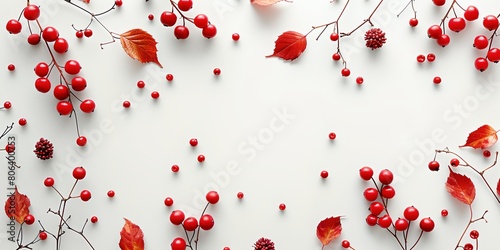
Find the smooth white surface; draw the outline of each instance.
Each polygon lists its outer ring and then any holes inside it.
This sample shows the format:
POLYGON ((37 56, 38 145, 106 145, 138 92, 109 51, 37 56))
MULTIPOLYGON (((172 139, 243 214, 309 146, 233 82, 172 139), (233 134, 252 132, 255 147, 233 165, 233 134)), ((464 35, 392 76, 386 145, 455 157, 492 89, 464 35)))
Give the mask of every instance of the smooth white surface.
MULTIPOLYGON (((113 32, 120 33, 133 28, 144 28, 156 38, 163 70, 152 64, 143 65, 127 57, 118 42, 100 49, 99 43, 109 41, 109 34, 93 22, 94 37, 77 40, 70 25, 84 26, 90 17, 61 0, 33 1, 43 7, 42 25, 54 25, 70 43, 70 51, 57 60, 78 59, 89 85, 79 96, 95 100, 98 106, 93 114, 79 114, 81 133, 90 139, 84 148, 77 147, 74 120, 57 115, 53 95, 38 93, 34 88, 34 65, 50 59, 44 46, 32 47, 25 42, 27 30, 16 36, 1 31, 0 101, 11 100, 13 108, 0 114, 2 127, 25 116, 28 126, 16 126, 12 133, 18 137, 17 155, 20 166, 17 183, 20 190, 31 198, 31 212, 50 230, 55 231, 57 219, 46 210, 58 207, 58 195, 42 185, 47 176, 53 176, 60 191, 66 193, 73 182, 70 171, 80 164, 87 169, 87 177, 76 188, 91 190, 93 197, 89 202, 69 201, 68 211, 76 228, 93 215, 99 216, 99 223, 88 225, 85 231, 96 249, 117 249, 124 216, 140 226, 145 233, 146 249, 168 249, 172 238, 185 235, 168 221, 170 210, 182 209, 190 216, 199 216, 206 190, 218 189, 222 200, 207 211, 215 217, 215 228, 201 234, 199 249, 249 249, 258 238, 267 237, 275 241, 277 249, 321 249, 315 233, 317 223, 326 217, 342 215, 343 234, 324 249, 341 249, 341 239, 349 239, 356 249, 400 249, 394 239, 378 227, 370 228, 364 221, 369 203, 361 195, 367 184, 358 178, 358 168, 368 164, 377 171, 388 167, 397 175, 394 185, 397 194, 389 207, 396 219, 409 204, 419 208, 421 216, 431 216, 436 222, 436 231, 425 235, 416 249, 453 249, 468 220, 468 208, 449 196, 444 186, 448 173, 445 166, 450 156, 439 155, 443 171, 431 172, 426 168, 434 149, 447 147, 458 152, 480 168, 488 166, 493 159, 484 159, 479 151, 458 148, 473 130, 486 123, 498 128, 498 65, 491 64, 488 71, 479 74, 473 67, 474 58, 486 52, 478 52, 470 46, 476 34, 488 34, 477 20, 459 34, 450 34, 452 41, 444 50, 426 37, 427 26, 439 22, 447 9, 433 6, 431 1, 416 1, 420 26, 409 28, 410 10, 395 18, 407 1, 386 0, 373 18, 374 23, 387 33, 387 45, 374 52, 364 47, 362 36, 368 25, 341 43, 352 74, 348 79, 340 76, 341 65, 330 60, 336 45, 329 40, 329 30, 316 42, 317 30, 308 39, 308 47, 300 58, 290 63, 263 57, 272 53, 276 37, 287 29, 305 33, 314 25, 326 23, 336 18, 345 1, 296 1, 258 9, 245 0, 196 1, 190 16, 204 12, 218 28, 218 36, 207 41, 192 24, 190 38, 182 42, 174 38, 172 29, 159 24, 160 13, 171 8, 168 1, 124 1, 124 6, 99 19, 113 32), (32 152, 34 143, 41 137, 49 138, 55 145, 54 159, 40 162, 32 152), (432 52, 438 57, 434 63, 417 64, 415 56, 432 52), (162 202, 168 195, 175 199, 174 207, 166 208, 162 202), (188 141, 193 137, 199 140, 197 148, 190 148, 188 141), (438 86, 432 83, 433 76, 440 76, 444 81, 438 86), (324 180, 319 177, 321 170, 328 170, 331 176, 324 180), (206 155, 206 162, 200 164, 195 160, 198 154, 206 155), (359 87, 355 82, 357 76, 364 76, 365 83, 359 87), (175 175, 169 170, 174 163, 182 169, 175 175), (153 89, 161 94, 157 101, 149 97, 153 89), (120 106, 125 99, 132 102, 127 111, 120 106), (235 32, 241 35, 240 41, 233 42, 230 35, 235 32), (144 90, 136 87, 138 79, 147 82, 144 90), (10 63, 17 65, 14 73, 4 69, 10 63), (169 84, 164 78, 170 72, 176 78, 169 84), (111 200, 105 194, 111 188, 117 195, 111 200), (450 215, 442 219, 440 211, 448 208, 450 215), (211 72, 217 66, 223 73, 216 77, 211 72), (328 139, 330 131, 338 134, 334 142, 328 139), (278 211, 279 203, 287 204, 286 212, 278 211), (235 198, 239 190, 245 194, 243 201, 235 198), (155 15, 154 22, 147 19, 149 12, 155 15), (287 113, 289 117, 283 121, 281 113, 287 113), (255 139, 260 146, 250 146, 255 139)), ((465 169, 476 185, 478 198, 474 203, 475 218, 488 209, 488 223, 478 222, 471 227, 480 230, 481 249, 496 249, 500 208, 477 175, 465 169)), ((350 30, 367 17, 378 1, 352 1, 341 23, 341 31, 350 30)), ((0 24, 18 16, 25 1, 5 1, 0 11, 0 24)), ((89 249, 79 236, 67 232, 62 249, 89 249)), ((487 14, 498 14, 498 5, 493 1, 477 2, 481 18, 487 14)), ((113 1, 91 1, 89 7, 94 13, 108 8, 113 1)), ((9 242, 2 226, 0 236, 1 249, 14 249, 15 245, 9 242)), ((500 175, 500 169, 494 167, 487 175, 493 186, 500 175)), ((34 249, 54 249, 54 240, 36 244, 34 249)), ((7 188, 4 160, 0 187, 7 188)), ((29 239, 39 230, 35 225, 26 230, 29 239)), ((3 215, 2 225, 8 223, 3 215)))

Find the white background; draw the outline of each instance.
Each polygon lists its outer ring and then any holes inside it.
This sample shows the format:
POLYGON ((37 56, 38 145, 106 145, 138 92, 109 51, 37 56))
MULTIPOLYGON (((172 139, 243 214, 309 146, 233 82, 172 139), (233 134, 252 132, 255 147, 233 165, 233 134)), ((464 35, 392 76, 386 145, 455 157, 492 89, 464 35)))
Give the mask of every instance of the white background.
MULTIPOLYGON (((290 63, 264 56, 272 53, 277 36, 288 29, 306 34, 312 25, 324 24, 336 18, 345 1, 330 2, 326 0, 284 2, 268 8, 258 8, 243 0, 196 1, 188 16, 205 13, 218 28, 217 37, 208 40, 190 23, 191 36, 186 40, 175 40, 172 28, 163 27, 159 21, 160 12, 171 9, 168 1, 125 1, 122 7, 99 18, 112 32, 121 33, 133 28, 143 28, 156 37, 162 69, 153 64, 142 65, 126 56, 118 42, 100 49, 99 44, 111 40, 104 29, 93 22, 94 37, 78 40, 71 26, 84 27, 90 17, 61 0, 32 1, 42 7, 41 25, 53 25, 70 43, 70 51, 57 60, 77 59, 83 67, 81 73, 88 81, 88 87, 78 96, 95 100, 97 107, 93 114, 79 114, 81 133, 90 139, 86 147, 75 145, 76 131, 73 118, 59 117, 55 109, 56 102, 51 93, 41 94, 35 90, 33 68, 39 62, 51 59, 44 46, 30 46, 25 41, 28 32, 25 21, 21 35, 11 35, 1 31, 0 101, 11 100, 13 108, 0 113, 2 127, 24 116, 29 121, 25 127, 16 126, 11 133, 17 136, 17 159, 22 168, 17 172, 19 190, 31 198, 31 212, 51 231, 55 231, 57 219, 46 211, 50 208, 57 209, 58 195, 42 185, 47 176, 53 177, 59 190, 65 194, 73 183, 71 169, 82 164, 87 170, 87 178, 77 185, 77 191, 88 188, 93 194, 91 201, 70 200, 67 212, 76 228, 93 215, 99 216, 99 223, 87 225, 85 233, 97 249, 118 249, 119 233, 126 217, 139 225, 145 233, 146 249, 168 249, 172 239, 184 235, 180 228, 170 224, 168 218, 171 210, 183 209, 188 216, 200 216, 204 194, 209 190, 218 189, 221 201, 207 211, 215 217, 215 228, 201 234, 199 249, 250 249, 259 237, 271 238, 279 249, 320 249, 321 245, 315 235, 316 225, 326 217, 342 215, 343 233, 325 249, 341 249, 341 239, 349 239, 356 249, 400 249, 393 237, 378 227, 371 228, 364 222, 369 204, 361 194, 368 185, 358 177, 358 169, 367 164, 377 172, 387 167, 397 175, 394 184, 397 193, 389 208, 394 217, 401 216, 404 208, 413 204, 420 210, 421 218, 429 216, 436 222, 436 229, 423 237, 416 249, 453 249, 468 220, 468 208, 451 197, 445 190, 448 155, 437 156, 443 168, 438 172, 429 171, 426 164, 434 158, 433 149, 447 147, 458 152, 480 169, 491 164, 493 158, 485 159, 479 150, 459 149, 469 133, 484 124, 500 127, 497 114, 499 81, 498 66, 492 64, 484 74, 474 70, 473 60, 485 54, 472 48, 473 38, 479 34, 489 35, 479 21, 468 23, 465 31, 451 35, 451 44, 443 49, 426 37, 427 27, 440 21, 447 8, 434 6, 429 0, 415 2, 420 23, 415 29, 407 24, 413 13, 409 10, 395 17, 408 1, 386 0, 371 20, 386 32, 387 42, 381 50, 372 51, 365 47, 362 36, 369 25, 342 41, 342 48, 352 74, 349 78, 340 77, 341 64, 330 59, 336 45, 329 40, 330 29, 316 42, 319 29, 308 36, 308 47, 300 58, 290 63), (54 142, 54 159, 39 161, 32 152, 35 143, 41 136, 54 142), (282 128, 272 131, 269 123, 279 118, 275 112, 285 112, 292 116, 282 128), (436 62, 417 64, 416 55, 436 53, 436 62), (174 197, 175 205, 167 209, 162 203, 166 196, 174 197), (201 142, 195 149, 188 145, 189 139, 195 137, 201 142), (438 86, 432 83, 433 76, 440 76, 444 81, 438 86), (204 154, 207 160, 201 165, 196 160, 197 154, 204 154), (133 105, 126 111, 120 104, 128 99, 133 105), (174 163, 182 169, 176 175, 169 170, 174 163), (326 180, 319 177, 321 170, 328 170, 330 175, 326 180), (234 42, 230 37, 235 31, 241 35, 240 41, 234 42), (136 87, 138 79, 147 82, 144 90, 136 87), (158 100, 151 99, 150 93, 155 90, 161 94, 158 100), (117 193, 112 200, 105 195, 111 188, 117 193), (356 76, 364 76, 365 84, 356 85, 356 76), (440 215, 441 209, 448 209, 450 215, 444 219, 440 215), (9 63, 17 65, 14 73, 6 70, 9 63), (334 142, 328 139, 330 131, 338 134, 334 142), (170 83, 165 80, 167 72, 176 78, 170 83), (221 76, 213 76, 215 66, 222 70, 221 76), (235 197, 240 191, 246 195, 241 201, 235 197), (250 146, 253 137, 262 147, 250 146), (285 212, 278 209, 280 202, 287 205, 285 212), (153 21, 146 19, 149 13, 156 15, 153 21), (229 171, 227 166, 238 166, 229 171)), ((494 249, 498 244, 499 206, 478 176, 466 169, 459 169, 472 178, 478 190, 473 207, 477 218, 487 209, 488 223, 478 222, 471 227, 479 230, 481 249, 494 249)), ((352 1, 340 23, 341 31, 349 31, 368 16, 379 1, 352 1)), ((25 1, 4 1, 0 11, 1 23, 18 16, 25 1)), ((80 237, 69 232, 63 239, 63 249, 90 249, 80 237)), ((480 19, 487 14, 497 15, 499 10, 495 1, 474 2, 480 10, 480 19)), ((0 237, 1 249, 15 249, 5 233, 7 219, 3 215, 0 237)), ((112 6, 112 0, 96 1, 84 6, 95 13, 112 6)), ((6 188, 7 164, 4 160, 0 181, 0 187, 6 188)), ((53 239, 35 245, 34 249, 54 249, 53 239)), ((486 176, 494 186, 500 174, 495 167, 486 176)), ((31 225, 25 232, 32 238, 40 228, 31 225)), ((465 7, 473 1, 460 1, 465 7)), ((464 243, 471 242, 467 232, 464 243)), ((413 224, 413 234, 419 229, 413 224)))

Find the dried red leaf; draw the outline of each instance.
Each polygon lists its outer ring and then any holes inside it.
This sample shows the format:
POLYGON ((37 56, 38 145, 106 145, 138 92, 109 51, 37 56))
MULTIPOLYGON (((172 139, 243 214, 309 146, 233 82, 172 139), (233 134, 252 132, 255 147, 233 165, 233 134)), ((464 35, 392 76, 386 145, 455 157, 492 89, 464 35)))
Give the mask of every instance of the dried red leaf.
POLYGON ((497 185, 497 193, 500 197, 500 178, 497 185))
POLYGON ((282 1, 284 0, 250 0, 251 3, 254 4, 262 6, 269 6, 282 1))
POLYGON ((455 198, 464 203, 468 205, 471 205, 475 198, 476 192, 475 187, 471 179, 464 175, 453 172, 449 166, 450 173, 446 183, 446 188, 449 193, 455 198))
POLYGON ((139 226, 133 223, 127 219, 125 217, 125 223, 120 233, 121 238, 119 244, 120 249, 123 250, 144 250, 144 235, 142 231, 139 226))
POLYGON ((341 233, 342 229, 340 218, 340 216, 336 216, 338 217, 330 217, 323 220, 318 224, 316 234, 318 238, 321 242, 323 246, 327 245, 333 240, 339 237, 341 233))
POLYGON ((5 211, 6 215, 10 218, 14 218, 18 223, 22 223, 23 222, 25 217, 29 214, 30 200, 26 195, 19 193, 17 187, 15 187, 15 191, 14 194, 8 197, 5 203, 5 211))
POLYGON ((471 147, 475 149, 482 148, 480 149, 485 149, 494 145, 497 141, 498 140, 497 131, 490 126, 488 125, 484 125, 482 126, 476 130, 470 133, 465 144, 459 147, 471 147))
POLYGON ((120 38, 121 44, 124 50, 130 57, 143 63, 153 62, 163 68, 158 59, 157 54, 156 40, 147 32, 141 29, 133 29, 121 34, 120 33, 120 38))
POLYGON ((277 57, 281 58, 285 60, 290 60, 292 61, 299 57, 306 48, 307 42, 306 36, 300 33, 293 31, 286 31, 278 37, 278 38, 275 42, 274 54, 265 57, 277 57))

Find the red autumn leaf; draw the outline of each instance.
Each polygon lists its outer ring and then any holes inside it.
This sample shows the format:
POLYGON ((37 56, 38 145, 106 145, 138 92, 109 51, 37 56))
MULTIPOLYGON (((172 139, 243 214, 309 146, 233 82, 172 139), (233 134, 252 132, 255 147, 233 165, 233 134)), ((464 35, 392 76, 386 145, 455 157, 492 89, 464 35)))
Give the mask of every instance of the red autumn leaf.
POLYGON ((142 231, 139 226, 133 223, 127 219, 125 217, 125 223, 120 233, 121 238, 119 244, 120 249, 123 250, 144 250, 144 235, 142 231))
POLYGON ((446 183, 446 188, 449 193, 455 198, 464 203, 468 205, 471 205, 475 198, 476 192, 475 187, 471 179, 464 175, 453 172, 449 166, 450 173, 446 183))
POLYGON ((121 44, 124 50, 130 57, 143 63, 153 62, 163 68, 157 57, 157 49, 156 45, 157 43, 153 36, 141 29, 133 29, 121 34, 120 33, 120 38, 121 44))
POLYGON ((497 132, 497 131, 490 126, 488 125, 484 125, 482 126, 476 130, 470 133, 465 144, 459 147, 471 147, 475 149, 479 148, 484 149, 490 147, 496 143, 498 139, 497 132))
POLYGON ((14 218, 18 223, 22 223, 23 222, 25 217, 29 214, 30 201, 29 199, 26 195, 19 193, 17 188, 16 186, 14 194, 8 197, 5 203, 5 211, 6 215, 10 218, 14 218))
POLYGON ((341 233, 342 229, 340 218, 340 216, 336 216, 338 217, 330 217, 323 220, 318 224, 316 234, 318 238, 321 242, 323 246, 327 245, 333 240, 339 237, 341 233))
POLYGON ((254 4, 262 6, 268 6, 272 5, 281 1, 284 1, 282 0, 250 0, 251 3, 254 4))
POLYGON ((497 185, 497 193, 500 197, 500 178, 497 185))
POLYGON ((275 42, 274 54, 265 57, 277 57, 281 58, 285 60, 290 60, 292 61, 299 57, 306 48, 307 44, 307 40, 305 36, 300 33, 293 31, 286 31, 278 37, 278 38, 275 42))

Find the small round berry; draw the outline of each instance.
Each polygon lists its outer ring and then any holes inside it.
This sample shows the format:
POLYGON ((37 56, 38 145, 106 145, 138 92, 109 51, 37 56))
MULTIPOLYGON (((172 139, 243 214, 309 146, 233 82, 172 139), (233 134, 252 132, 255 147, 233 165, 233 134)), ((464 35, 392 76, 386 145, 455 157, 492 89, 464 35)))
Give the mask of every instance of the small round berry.
POLYGON ((160 92, 154 91, 151 93, 151 97, 154 99, 158 99, 160 95, 159 93, 160 92))
POLYGON ((71 114, 73 110, 73 106, 71 102, 65 101, 59 101, 56 106, 56 108, 59 114, 62 115, 67 115, 71 114))
POLYGON ((419 225, 422 230, 422 231, 426 232, 430 232, 434 229, 435 225, 434 221, 431 218, 427 217, 428 218, 424 218, 421 220, 419 225))
POLYGON ((487 56, 488 60, 491 62, 498 63, 500 60, 500 49, 498 48, 492 48, 488 51, 487 56))
POLYGON ((172 198, 170 197, 166 197, 164 201, 164 205, 168 207, 172 206, 174 202, 172 198))
POLYGON ((220 68, 216 68, 213 70, 213 74, 216 75, 220 75, 221 73, 221 72, 220 68))
POLYGON ((450 37, 446 34, 442 34, 438 39, 436 39, 437 44, 441 46, 442 47, 447 47, 445 46, 449 45, 450 41, 451 41, 450 37))
POLYGON ((82 147, 86 145, 87 141, 87 138, 84 136, 79 136, 76 141, 77 145, 82 147))
POLYGON ((489 40, 486 36, 482 35, 479 35, 475 37, 473 44, 473 46, 477 49, 481 50, 487 48, 489 44, 489 40))
POLYGON ((436 84, 440 84, 442 80, 441 77, 437 76, 433 78, 433 83, 436 84))
POLYGON ((5 151, 8 153, 13 153, 15 150, 15 145, 13 144, 7 144, 5 147, 5 151))
POLYGON ((63 54, 67 52, 69 48, 69 44, 66 39, 62 38, 57 38, 53 45, 54 51, 56 51, 58 53, 63 54))
POLYGON ((417 56, 417 62, 422 63, 425 61, 426 57, 423 55, 421 54, 417 56))
POLYGON ((449 213, 447 209, 443 209, 442 211, 441 209, 441 216, 444 217, 448 216, 449 213))
POLYGON ((331 133, 330 132, 328 136, 330 140, 335 140, 336 138, 336 133, 332 132, 331 133))
POLYGON ((476 230, 471 230, 469 235, 471 239, 478 239, 479 235, 479 232, 476 230))
POLYGON ((182 11, 189 11, 192 7, 193 5, 193 1, 191 0, 179 0, 177 4, 178 8, 182 11))
POLYGON ((341 244, 343 248, 350 248, 350 242, 347 240, 343 240, 341 244))
POLYGON ((31 45, 35 45, 39 44, 39 43, 41 40, 41 38, 39 34, 30 34, 27 39, 27 42, 31 45))
POLYGON ((44 231, 40 231, 38 236, 42 241, 47 239, 48 236, 46 232, 44 231))
POLYGON ((22 29, 22 25, 18 20, 12 19, 7 22, 6 27, 7 31, 12 34, 16 34, 20 33, 22 29))
POLYGON ((82 190, 80 194, 80 196, 81 200, 86 202, 87 201, 91 199, 91 192, 87 190, 82 190))
POLYGON ((356 79, 356 83, 359 84, 363 84, 364 80, 363 77, 357 77, 356 79))
POLYGON ((484 72, 488 67, 489 63, 488 62, 485 58, 480 57, 476 59, 474 63, 476 69, 480 71, 480 72, 484 72))
POLYGON ((372 215, 378 216, 379 215, 383 212, 385 208, 383 204, 380 202, 374 201, 376 202, 372 202, 369 207, 369 211, 370 211, 372 215))
POLYGON ((432 171, 438 171, 440 167, 440 166, 439 162, 438 162, 434 160, 430 162, 429 161, 428 168, 432 171))
POLYGON ((347 68, 343 68, 341 71, 341 75, 344 77, 348 77, 350 74, 351 73, 349 69, 347 68))
POLYGON ((176 237, 171 243, 171 250, 185 250, 187 245, 185 240, 181 237, 176 237))
POLYGON ((174 28, 174 36, 178 39, 187 39, 189 36, 189 30, 186 26, 182 25, 179 25, 174 28))
POLYGON ((44 28, 42 32, 42 37, 45 41, 50 42, 54 42, 59 36, 59 32, 54 27, 48 26, 44 28))
POLYGON ((337 61, 341 59, 341 55, 339 53, 335 53, 332 55, 332 59, 335 61, 337 61))
POLYGON ((86 171, 83 167, 79 166, 74 168, 72 174, 75 179, 80 180, 84 179, 86 175, 86 171))
POLYGON ((367 187, 363 193, 363 195, 367 201, 375 201, 377 198, 379 193, 378 193, 377 189, 370 187, 368 189, 367 187))
POLYGON ((185 230, 189 232, 194 231, 198 228, 198 220, 196 218, 192 217, 188 217, 184 220, 183 225, 185 230))
POLYGON ((208 230, 212 229, 214 225, 214 221, 213 217, 209 214, 205 214, 201 216, 199 223, 200 228, 204 230, 208 230))
POLYGON ((223 250, 230 250, 230 248, 228 247, 224 247, 223 250))
POLYGON ((493 15, 488 15, 484 17, 483 22, 483 26, 490 31, 496 30, 499 26, 499 21, 497 17, 493 15))
POLYGON ((337 41, 339 38, 339 34, 337 33, 332 33, 330 36, 330 40, 333 41, 337 41))
POLYGON ((391 184, 393 180, 394 176, 392 172, 386 168, 379 173, 379 180, 382 184, 387 185, 391 184))
POLYGON ((137 83, 137 87, 142 89, 143 88, 145 87, 145 82, 141 80, 140 79, 137 83))
POLYGON ((368 181, 369 180, 373 177, 374 172, 372 168, 367 166, 363 166, 365 167, 360 168, 359 173, 360 177, 364 180, 368 181))
POLYGON ((27 124, 27 120, 24 118, 20 118, 18 122, 20 126, 25 126, 27 124))
POLYGON ((394 224, 395 229, 398 231, 403 231, 407 229, 408 229, 409 225, 409 224, 408 220, 401 218, 399 218, 399 220, 398 218, 394 224))
POLYGON ((215 25, 209 24, 207 26, 202 29, 202 34, 205 38, 209 39, 215 37, 217 33, 217 29, 215 25))
POLYGON ((435 54, 431 53, 430 52, 427 56, 427 60, 430 62, 434 62, 436 58, 435 54))
POLYGON ((117 7, 121 7, 123 3, 122 0, 115 0, 115 4, 117 7))
POLYGON ((154 15, 153 14, 149 14, 148 17, 149 20, 154 20, 154 15))
POLYGON ((196 138, 192 138, 191 140, 190 138, 189 144, 193 147, 197 146, 198 144, 198 140, 196 138))
POLYGON ((175 173, 179 171, 179 166, 178 165, 174 165, 171 167, 171 171, 175 173))
POLYGON ((107 192, 107 195, 109 198, 113 198, 115 195, 115 191, 114 190, 110 190, 107 192))
POLYGON ((180 210, 175 210, 171 212, 170 217, 170 222, 175 225, 181 225, 185 218, 185 213, 180 210))
POLYGON ((237 195, 238 200, 239 199, 243 199, 244 197, 244 193, 242 192, 238 192, 237 195))
POLYGON ((65 64, 64 68, 66 72, 67 73, 73 75, 80 73, 81 67, 78 61, 74 60, 68 60, 65 64))
POLYGON ((35 87, 38 91, 42 93, 46 93, 50 91, 51 87, 51 83, 49 79, 44 77, 39 77, 35 82, 35 87))
POLYGON ((8 109, 9 109, 13 106, 12 105, 10 101, 5 101, 3 105, 3 108, 8 109))
POLYGON ((172 74, 167 74, 166 76, 166 80, 169 81, 173 81, 174 77, 172 74))
POLYGON ((384 185, 381 190, 381 196, 387 199, 391 199, 395 196, 396 192, 394 188, 392 186, 388 185, 384 185))
POLYGON ((365 222, 366 220, 366 222, 369 226, 373 226, 377 225, 378 217, 374 215, 370 214, 366 217, 365 222))
POLYGON ((14 71, 15 69, 15 65, 13 64, 9 64, 7 67, 8 70, 10 71, 14 71))
POLYGON ((194 17, 193 21, 196 27, 203 29, 204 28, 209 24, 209 21, 207 16, 203 14, 199 14, 194 17))
POLYGON ((485 150, 484 152, 483 150, 483 156, 487 158, 491 156, 491 152, 489 150, 485 150))
POLYGON ((446 0, 432 0, 435 5, 438 6, 443 6, 446 2, 446 0))
POLYGON ((286 205, 283 203, 282 202, 279 206, 279 210, 284 211, 286 209, 286 205))
POLYGON ((85 99, 87 100, 82 101, 80 105, 80 107, 81 111, 85 113, 89 113, 94 112, 96 106, 94 101, 90 99, 85 99))
POLYGON ((75 36, 78 38, 83 38, 84 34, 85 33, 81 30, 79 30, 75 32, 75 36))
POLYGON ((48 64, 44 62, 41 62, 37 64, 34 69, 35 74, 40 77, 46 77, 48 74, 50 70, 50 68, 48 64))
POLYGON ((465 245, 464 243, 463 250, 473 250, 474 248, 474 246, 470 243, 466 243, 465 245))
POLYGON ((478 11, 477 7, 473 6, 468 6, 465 11, 464 14, 464 18, 468 21, 473 21, 477 19, 478 19, 479 15, 479 11, 478 11))
POLYGON ((466 22, 464 18, 460 17, 457 17, 449 19, 448 24, 449 29, 455 32, 459 32, 465 29, 466 25, 466 22))
POLYGON ((87 83, 85 78, 78 76, 77 76, 72 79, 71 84, 72 89, 76 91, 82 91, 87 87, 87 83))
POLYGON ((414 220, 418 219, 419 215, 419 211, 414 206, 410 206, 405 209, 403 214, 406 219, 410 221, 414 221, 414 220))
POLYGON ((328 171, 324 170, 322 172, 321 170, 320 176, 325 179, 328 178, 329 174, 328 171))
POLYGON ((177 21, 177 17, 175 13, 168 11, 166 11, 162 13, 160 17, 160 22, 165 26, 170 27, 174 25, 175 25, 176 21, 177 21))
POLYGON ((98 217, 96 216, 92 216, 90 220, 92 224, 93 223, 97 223, 98 221, 98 217))
POLYGON ((53 92, 54 97, 58 100, 64 100, 69 97, 70 93, 68 88, 66 85, 60 84, 56 86, 55 85, 53 92))
POLYGON ((419 22, 417 18, 411 18, 409 21, 409 25, 412 27, 416 27, 417 26, 419 22))
POLYGON ((87 28, 87 29, 84 30, 83 33, 84 31, 84 36, 89 38, 90 37, 93 35, 93 31, 92 30, 87 28))
POLYGON ((124 101, 122 105, 123 105, 124 108, 129 108, 131 105, 132 104, 128 101, 124 101))
POLYGON ((31 214, 27 214, 29 215, 26 215, 24 219, 24 223, 26 223, 28 225, 32 225, 35 221, 35 217, 31 214))
POLYGON ((47 177, 44 181, 44 185, 47 187, 51 187, 53 186, 55 182, 53 178, 51 177, 47 177))
POLYGON ((382 228, 388 228, 390 227, 392 223, 392 218, 388 215, 386 214, 384 215, 378 219, 377 224, 382 228))
POLYGON ((232 36, 233 41, 238 41, 240 39, 240 35, 237 33, 233 33, 232 36))
POLYGON ((450 165, 454 167, 458 167, 460 163, 460 161, 456 158, 452 158, 450 161, 450 165))
POLYGON ((197 158, 198 162, 200 162, 200 163, 205 161, 205 156, 203 155, 199 155, 197 158))
POLYGON ((206 200, 211 204, 215 204, 219 201, 220 197, 218 193, 215 191, 209 191, 206 195, 206 200))
POLYGON ((442 28, 438 25, 433 25, 429 27, 427 33, 429 38, 438 39, 443 33, 443 32, 442 28))

